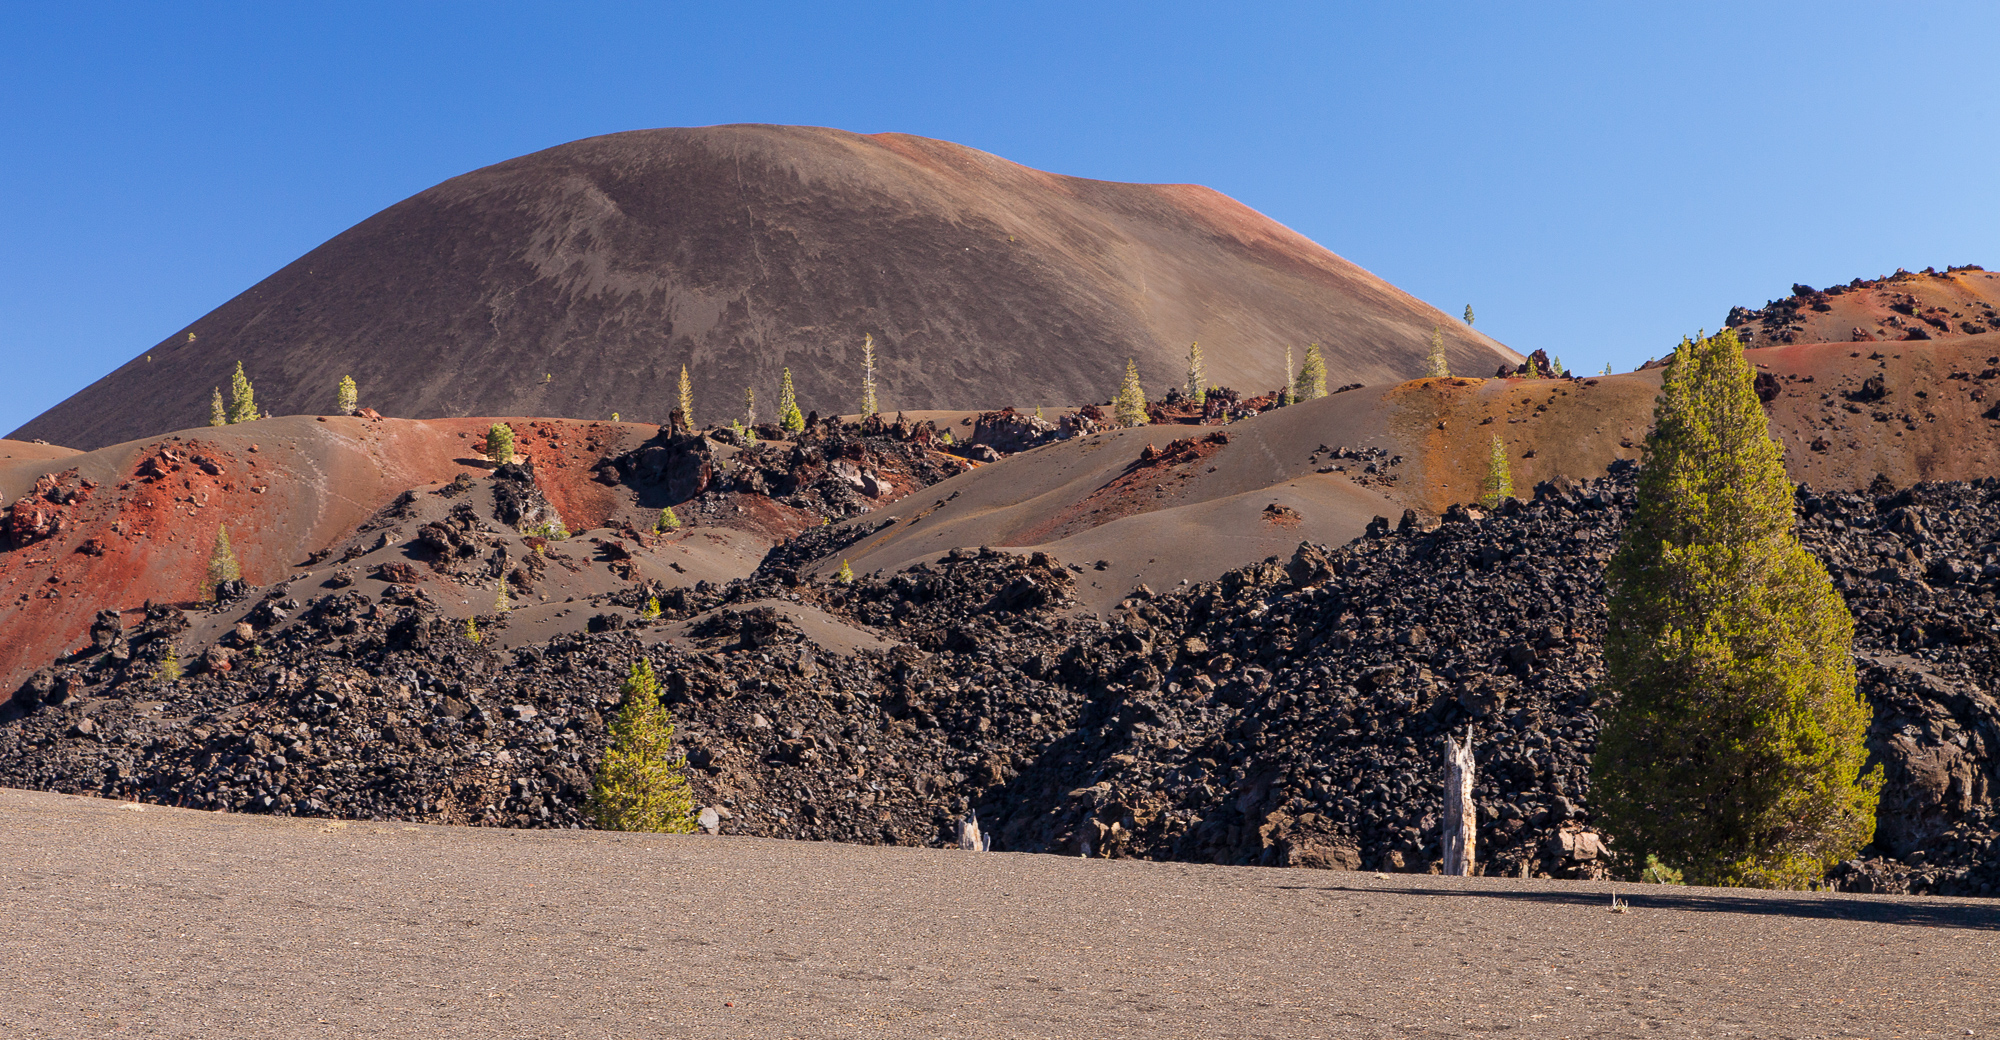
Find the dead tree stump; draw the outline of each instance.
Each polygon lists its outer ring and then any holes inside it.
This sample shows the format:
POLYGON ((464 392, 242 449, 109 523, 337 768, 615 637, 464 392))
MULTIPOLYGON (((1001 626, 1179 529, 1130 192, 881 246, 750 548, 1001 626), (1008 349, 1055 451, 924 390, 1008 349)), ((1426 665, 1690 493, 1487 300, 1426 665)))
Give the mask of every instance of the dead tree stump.
POLYGON ((1444 782, 1444 801, 1442 845, 1444 874, 1451 876, 1471 876, 1474 872, 1477 817, 1473 797, 1475 774, 1472 738, 1469 733, 1464 744, 1459 746, 1448 734, 1445 739, 1447 753, 1444 782))

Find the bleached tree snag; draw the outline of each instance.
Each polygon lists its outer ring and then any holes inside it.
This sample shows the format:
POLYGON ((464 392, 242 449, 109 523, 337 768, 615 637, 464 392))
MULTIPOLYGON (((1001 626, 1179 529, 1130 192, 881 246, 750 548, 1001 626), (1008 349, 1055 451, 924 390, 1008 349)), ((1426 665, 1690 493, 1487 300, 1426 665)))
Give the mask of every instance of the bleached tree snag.
POLYGON ((976 814, 968 813, 959 823, 959 846, 961 850, 978 852, 986 850, 976 814))
POLYGON ((1444 859, 1443 873, 1450 876, 1471 876, 1474 870, 1477 818, 1472 796, 1475 776, 1472 739, 1469 733, 1464 745, 1459 745, 1447 734, 1446 739, 1447 757, 1444 782, 1444 804, 1442 846, 1444 859))

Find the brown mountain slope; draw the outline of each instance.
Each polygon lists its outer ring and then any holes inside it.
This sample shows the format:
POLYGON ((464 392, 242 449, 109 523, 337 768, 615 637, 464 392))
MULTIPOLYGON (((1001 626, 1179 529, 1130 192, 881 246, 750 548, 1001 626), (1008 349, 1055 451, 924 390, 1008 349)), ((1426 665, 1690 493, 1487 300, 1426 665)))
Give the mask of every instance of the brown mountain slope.
POLYGON ((1968 266, 1913 273, 1901 270, 1886 278, 1853 281, 1821 290, 1796 284, 1791 295, 1756 309, 1733 307, 1725 321, 1751 347, 1791 344, 1949 339, 2000 330, 2000 274, 1968 266))
MULTIPOLYGON (((1084 606, 1101 609, 1122 599, 1139 582, 1158 590, 1183 580, 1202 581, 1272 554, 1287 555, 1302 539, 1337 544, 1361 534, 1374 515, 1397 519, 1407 507, 1427 519, 1479 497, 1494 436, 1506 447, 1516 494, 1527 499, 1539 480, 1599 476, 1613 461, 1638 458, 1662 375, 1658 369, 1589 379, 1443 379, 1370 387, 1270 412, 1224 427, 1156 426, 1053 444, 946 481, 851 525, 880 528, 820 565, 830 575, 845 557, 860 571, 896 570, 961 545, 1046 549, 1066 563, 1084 565, 1077 587, 1084 606), (1191 453, 1169 448, 1174 440, 1219 434, 1228 440, 1191 453)), ((1879 473, 1899 487, 1922 481, 2000 476, 2000 333, 1935 342, 1795 345, 1753 352, 1750 358, 1771 377, 1770 432, 1784 444, 1792 478, 1823 488, 1867 488, 1879 473)))
POLYGON ((1485 372, 1518 355, 1271 220, 1206 187, 1093 181, 1036 171, 957 144, 899 134, 864 136, 822 128, 747 125, 629 132, 574 142, 453 178, 349 229, 26 425, 16 435, 90 449, 204 421, 210 395, 241 359, 269 413, 327 413, 342 375, 358 380, 362 404, 405 417, 491 414, 665 419, 683 364, 694 379, 698 421, 740 414, 745 387, 755 387, 765 416, 774 415, 781 369, 791 367, 804 410, 851 412, 858 406, 862 335, 876 337, 883 409, 1059 404, 1108 399, 1131 356, 1150 388, 1181 381, 1188 342, 1202 341, 1211 383, 1260 390, 1281 384, 1283 350, 1320 342, 1334 383, 1395 381, 1419 372, 1433 326, 1443 329, 1455 370, 1485 372))

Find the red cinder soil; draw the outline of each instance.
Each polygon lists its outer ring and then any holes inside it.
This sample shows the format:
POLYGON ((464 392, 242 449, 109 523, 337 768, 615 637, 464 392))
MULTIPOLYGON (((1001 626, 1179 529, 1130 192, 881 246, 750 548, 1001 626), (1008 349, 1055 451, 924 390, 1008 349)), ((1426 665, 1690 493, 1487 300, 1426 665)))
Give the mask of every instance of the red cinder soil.
POLYGON ((1821 289, 1795 284, 1792 294, 1758 309, 1734 307, 1725 322, 1751 347, 1828 342, 1884 342, 1946 340, 2000 331, 2000 274, 1970 266, 1912 273, 1904 270, 1885 278, 1854 281, 1821 289))

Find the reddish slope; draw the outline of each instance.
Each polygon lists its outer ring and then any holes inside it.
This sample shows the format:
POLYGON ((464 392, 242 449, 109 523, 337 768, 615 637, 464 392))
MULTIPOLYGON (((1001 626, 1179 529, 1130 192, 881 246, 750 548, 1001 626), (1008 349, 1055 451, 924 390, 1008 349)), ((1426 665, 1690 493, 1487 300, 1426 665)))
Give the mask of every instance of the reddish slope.
POLYGON ((1733 308, 1726 321, 1748 345, 1759 347, 1788 344, 1952 339, 2000 330, 2000 274, 1974 266, 1916 273, 1901 271, 1884 279, 1858 280, 1820 290, 1796 284, 1791 295, 1758 309, 1733 308))
POLYGON ((683 364, 694 379, 699 420, 737 413, 745 386, 755 387, 771 415, 782 368, 791 368, 804 409, 827 413, 856 408, 863 333, 877 340, 884 409, 1072 404, 1109 398, 1131 356, 1151 388, 1181 381, 1188 342, 1203 342, 1211 382, 1259 391, 1281 384, 1283 350, 1322 343, 1334 383, 1395 381, 1420 370, 1433 326, 1442 328, 1456 369, 1489 372, 1512 352, 1238 202, 1200 186, 1120 184, 1047 174, 951 143, 897 134, 868 136, 808 127, 736 126, 638 131, 583 140, 468 173, 397 204, 343 233, 23 427, 20 434, 89 449, 198 422, 240 359, 272 413, 326 411, 343 374, 359 381, 362 403, 397 417, 508 413, 665 419, 683 364))

